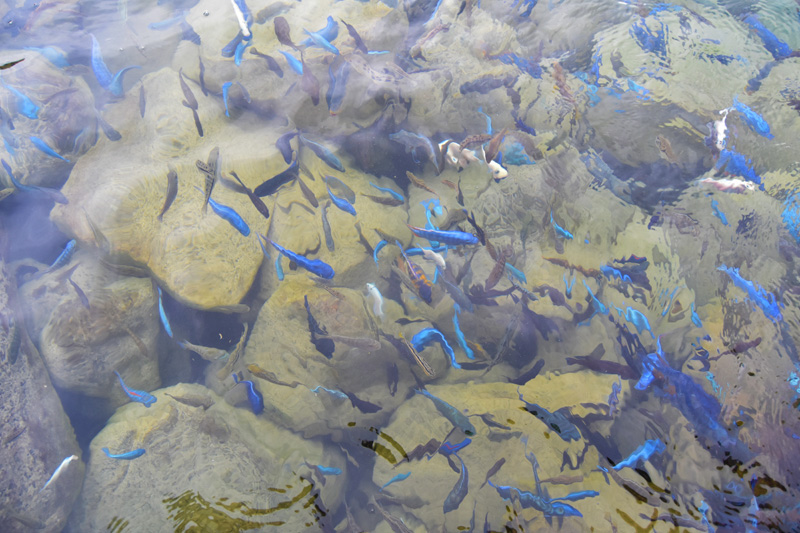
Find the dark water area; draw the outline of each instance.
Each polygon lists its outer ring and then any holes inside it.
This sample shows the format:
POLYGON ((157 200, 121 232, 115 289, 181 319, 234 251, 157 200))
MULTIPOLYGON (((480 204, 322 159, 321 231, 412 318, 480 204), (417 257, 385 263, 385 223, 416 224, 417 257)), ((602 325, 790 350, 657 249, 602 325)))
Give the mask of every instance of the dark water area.
POLYGON ((569 0, 306 1, 203 0, 7 1, 0 6, 0 467, 0 531, 30 531, 800 531, 800 325, 798 275, 800 252, 800 3, 793 1, 577 2, 569 0))

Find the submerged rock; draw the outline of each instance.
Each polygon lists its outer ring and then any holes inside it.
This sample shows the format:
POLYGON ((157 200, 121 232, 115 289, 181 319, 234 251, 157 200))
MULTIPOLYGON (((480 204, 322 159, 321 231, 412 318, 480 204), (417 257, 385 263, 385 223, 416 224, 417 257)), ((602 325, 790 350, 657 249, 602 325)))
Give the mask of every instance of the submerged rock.
POLYGON ((305 464, 344 469, 345 459, 339 454, 325 449, 319 443, 302 439, 245 409, 233 408, 212 392, 199 385, 182 384, 157 391, 158 401, 146 410, 139 404, 123 405, 91 443, 86 483, 68 526, 69 531, 92 531, 106 528, 110 524, 129 524, 137 530, 183 529, 190 526, 229 530, 265 528, 280 525, 295 531, 310 527, 323 528, 329 508, 334 510, 342 499, 345 475, 327 476, 324 486, 305 464), (146 453, 130 461, 108 458, 101 448, 117 454, 142 448, 146 453))
POLYGON ((41 531, 58 532, 62 530, 80 490, 83 480, 84 464, 79 458, 81 453, 72 428, 49 377, 42 359, 26 333, 11 276, 4 262, 0 261, 0 320, 4 326, 0 330, 0 435, 0 459, 4 466, 0 472, 0 484, 3 488, 0 510, 0 522, 4 531, 13 532, 41 531), (54 473, 63 464, 61 471, 54 478, 54 473), (75 457, 64 464, 65 459, 75 457))

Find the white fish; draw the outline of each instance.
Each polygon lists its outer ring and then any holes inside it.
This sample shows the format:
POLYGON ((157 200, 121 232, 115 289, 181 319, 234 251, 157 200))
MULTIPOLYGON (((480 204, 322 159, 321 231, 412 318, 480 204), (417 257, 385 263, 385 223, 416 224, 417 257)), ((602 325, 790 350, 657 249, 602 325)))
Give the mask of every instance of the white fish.
POLYGON ((704 178, 698 182, 700 183, 709 185, 723 192, 742 193, 748 190, 752 191, 755 190, 755 184, 752 182, 740 179, 720 179, 704 178))
POLYGON ((720 151, 725 147, 726 141, 726 133, 727 131, 726 120, 729 109, 724 109, 719 112, 723 117, 719 120, 714 122, 713 128, 713 142, 716 149, 720 151))
MULTIPOLYGON (((473 162, 476 162, 480 160, 474 151, 468 149, 462 150, 459 144, 452 141, 448 146, 445 161, 452 165, 460 168, 464 168, 473 162)), ((439 144, 440 151, 443 147, 447 140, 440 143, 439 144)))
POLYGON ((367 283, 366 288, 369 294, 373 301, 372 304, 373 313, 382 321, 384 317, 384 303, 383 298, 378 288, 372 283, 367 283))
POLYGON ((496 181, 500 181, 508 176, 508 171, 495 161, 491 161, 488 165, 493 178, 496 181))
POLYGON ((231 0, 235 14, 243 36, 246 38, 250 37, 251 35, 243 14, 235 0, 231 0))
POLYGON ((75 454, 65 458, 57 468, 39 492, 41 492, 49 486, 53 482, 59 477, 62 472, 73 460, 77 460, 78 458, 75 454))
POLYGON ((442 273, 446 268, 446 264, 444 259, 442 255, 432 250, 423 248, 422 250, 424 258, 429 261, 436 263, 442 273))

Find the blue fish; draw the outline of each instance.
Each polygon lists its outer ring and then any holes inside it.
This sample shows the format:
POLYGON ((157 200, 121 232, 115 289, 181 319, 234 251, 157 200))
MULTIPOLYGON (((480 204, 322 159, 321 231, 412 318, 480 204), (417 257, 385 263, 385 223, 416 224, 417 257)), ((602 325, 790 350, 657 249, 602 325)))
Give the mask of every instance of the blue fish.
POLYGON ((283 256, 279 253, 276 257, 275 264, 276 274, 279 281, 283 281, 285 276, 284 273, 281 262, 283 256))
POLYGON ((553 430, 566 442, 580 440, 581 436, 579 429, 573 423, 569 421, 564 413, 560 410, 554 412, 550 412, 537 404, 529 403, 525 400, 518 386, 517 390, 519 398, 525 405, 524 409, 544 423, 553 430))
POLYGON ((64 196, 59 190, 43 187, 25 185, 17 181, 9 164, 4 159, 0 159, 0 162, 7 173, 14 187, 20 191, 28 193, 35 194, 46 197, 57 203, 64 204, 68 204, 68 200, 64 196))
POLYGON ((468 436, 475 436, 476 430, 469 420, 467 416, 453 406, 430 393, 426 390, 415 389, 415 393, 423 395, 432 401, 439 412, 449 420, 454 426, 459 428, 468 436))
MULTIPOLYGON (((218 203, 209 197, 208 202, 215 214, 229 223, 244 236, 249 236, 250 232, 250 228, 238 213, 232 208, 218 203)), ((195 187, 198 191, 203 192, 199 187, 195 187)))
POLYGON ((401 481, 407 479, 411 474, 410 470, 409 472, 408 472, 404 474, 399 474, 395 476, 392 478, 379 489, 381 491, 388 486, 393 483, 401 481))
POLYGON ((717 161, 715 165, 715 170, 722 170, 730 174, 741 176, 759 185, 761 190, 764 190, 762 179, 752 168, 752 162, 743 155, 737 152, 723 149, 720 153, 717 161))
POLYGON ((136 66, 125 67, 112 76, 103 59, 99 43, 93 34, 90 34, 92 38, 92 43, 91 62, 94 73, 100 86, 112 93, 115 96, 121 96, 123 93, 122 83, 124 74, 129 70, 142 67, 136 66))
POLYGON ((458 319, 458 315, 460 311, 460 307, 458 304, 454 304, 454 310, 453 323, 456 336, 459 344, 469 359, 475 359, 473 350, 469 347, 466 341, 464 334, 460 328, 458 319))
POLYGON ((337 390, 333 389, 329 389, 322 386, 318 386, 313 389, 310 389, 312 393, 319 394, 320 389, 326 392, 332 396, 339 399, 348 399, 347 394, 337 390))
POLYGON ((148 29, 158 31, 163 31, 168 29, 180 23, 184 18, 184 12, 180 12, 174 16, 164 20, 148 24, 148 29))
POLYGON ((236 384, 245 384, 247 388, 248 401, 254 414, 259 415, 264 409, 264 403, 263 396, 255 387, 252 381, 248 380, 239 380, 238 376, 234 373, 232 376, 236 384))
POLYGON ((434 328, 425 328, 413 336, 411 342, 416 351, 422 351, 426 346, 435 341, 439 343, 443 350, 450 358, 452 367, 457 369, 461 368, 460 364, 456 361, 454 352, 452 348, 446 340, 443 334, 438 330, 434 328))
POLYGON ((232 82, 225 82, 222 86, 222 93, 225 110, 226 117, 230 117, 228 103, 228 96, 229 90, 232 85, 232 82))
POLYGON ((630 34, 640 47, 647 52, 653 53, 663 60, 667 60, 666 37, 666 28, 663 22, 659 21, 660 28, 654 31, 649 28, 644 18, 640 18, 629 30, 630 34))
POLYGON ((244 38, 244 36, 240 30, 237 35, 227 44, 222 48, 221 55, 226 58, 229 58, 234 56, 237 48, 244 38))
POLYGON ((655 453, 662 454, 666 448, 663 442, 658 439, 653 440, 648 440, 640 446, 628 457, 616 465, 612 467, 615 470, 620 470, 626 467, 635 467, 639 460, 646 461, 655 453))
POLYGON ((327 191, 334 205, 341 210, 350 214, 353 216, 356 216, 356 211, 354 207, 345 199, 337 196, 331 191, 330 187, 326 185, 327 191))
POLYGON ((341 172, 345 172, 345 169, 337 156, 327 148, 316 142, 308 139, 302 135, 297 136, 301 142, 310 149, 324 162, 329 166, 341 172))
POLYGON ((258 241, 263 253, 266 258, 271 259, 271 257, 264 243, 266 241, 266 237, 261 234, 262 233, 257 233, 258 237, 258 241))
POLYGON ((378 262, 378 254, 381 249, 389 243, 385 240, 382 240, 375 246, 373 254, 374 261, 377 266, 378 262))
POLYGON ((644 314, 628 305, 625 312, 625 318, 637 328, 637 332, 640 334, 645 330, 651 333, 652 338, 656 338, 652 331, 648 320, 644 314))
POLYGON ((64 249, 50 266, 48 270, 52 271, 57 269, 67 264, 70 260, 74 254, 77 248, 77 242, 75 239, 71 239, 66 245, 64 249))
POLYGON ((291 260, 295 261, 296 264, 324 279, 331 279, 334 277, 335 273, 331 266, 318 259, 310 260, 305 257, 280 246, 271 240, 267 239, 279 252, 291 260))
POLYGON ((487 482, 495 489, 501 497, 508 500, 513 500, 515 495, 522 508, 533 508, 542 512, 545 517, 560 516, 576 516, 581 517, 582 515, 579 511, 570 505, 554 501, 527 491, 522 491, 514 486, 503 486, 495 485, 490 481, 487 482))
POLYGON ((759 306, 767 317, 776 323, 782 320, 782 314, 780 310, 781 305, 776 302, 775 295, 766 291, 756 283, 745 279, 740 274, 738 268, 730 268, 723 264, 717 270, 727 273, 736 286, 746 292, 748 296, 755 304, 759 306))
POLYGON ((324 475, 332 475, 334 476, 343 474, 341 468, 331 467, 327 467, 319 465, 315 465, 314 468, 324 475))
POLYGON ((729 226, 727 219, 725 215, 719 208, 719 202, 716 200, 712 200, 711 205, 712 211, 715 216, 720 219, 724 226, 729 226))
POLYGON ((458 454, 456 453, 468 445, 473 441, 468 437, 467 437, 459 443, 453 444, 449 442, 445 442, 440 446, 438 452, 444 455, 458 454))
POLYGON ((3 86, 11 92, 15 97, 18 112, 30 119, 38 119, 38 113, 40 108, 28 97, 20 91, 8 85, 3 82, 3 86))
POLYGON ((145 407, 149 408, 151 404, 156 402, 157 398, 145 391, 132 389, 126 386, 120 374, 115 370, 114 372, 117 376, 124 391, 132 401, 142 403, 145 407))
POLYGON ((572 289, 577 279, 574 275, 569 282, 567 278, 566 272, 563 276, 563 279, 565 283, 565 294, 567 298, 571 298, 572 289))
POLYGON ((331 115, 336 115, 340 109, 346 94, 346 88, 347 82, 351 68, 347 61, 341 61, 334 71, 333 64, 329 65, 329 77, 330 81, 329 88, 326 94, 326 101, 331 115))
POLYGON ((65 158, 59 154, 52 148, 40 138, 35 136, 30 136, 30 139, 34 145, 38 149, 49 156, 57 158, 69 163, 69 160, 65 158))
POLYGON ((630 276, 613 267, 609 265, 601 265, 600 268, 601 272, 607 277, 612 279, 615 277, 621 280, 620 281, 632 283, 632 280, 630 276))
POLYGON ((553 227, 557 234, 566 239, 571 240, 574 238, 572 234, 554 221, 552 209, 551 211, 551 223, 553 227))
POLYGON ((758 36, 763 41, 766 48, 773 56, 777 61, 792 56, 793 52, 789 46, 761 23, 757 16, 753 14, 749 14, 743 20, 744 23, 751 27, 758 36))
POLYGON ((588 285, 585 280, 582 280, 584 285, 588 292, 590 296, 594 310, 593 314, 584 322, 581 324, 588 324, 591 320, 592 317, 596 314, 606 315, 609 313, 609 309, 603 304, 599 300, 588 285))
POLYGON ((527 285, 527 280, 525 275, 523 272, 512 265, 506 262, 504 267, 506 272, 523 283, 527 285))
POLYGON ((289 66, 299 75, 303 75, 303 68, 302 63, 289 53, 282 50, 280 51, 285 57, 289 66))
POLYGON ((171 339, 173 336, 172 330, 163 305, 162 291, 161 291, 160 287, 157 287, 157 291, 159 300, 159 313, 162 324, 166 332, 171 339))
POLYGON ((432 245, 435 242, 454 246, 476 244, 480 242, 478 238, 472 234, 460 231, 448 231, 432 229, 426 229, 413 226, 407 225, 412 232, 417 236, 431 241, 432 245))
POLYGON ((743 103, 739 102, 736 96, 734 96, 734 107, 741 115, 747 125, 752 130, 768 139, 773 139, 774 135, 771 134, 769 125, 762 116, 743 103))
POLYGON ((131 460, 140 457, 146 453, 145 449, 141 448, 120 454, 114 454, 110 453, 109 449, 105 447, 101 449, 109 458, 121 460, 131 460))
POLYGON ((311 32, 304 28, 304 31, 314 43, 316 45, 336 55, 340 54, 339 50, 333 45, 322 35, 317 32, 311 32))
MULTIPOLYGON (((337 22, 333 18, 332 16, 328 16, 327 19, 326 26, 322 29, 315 32, 329 42, 334 41, 338 36, 339 27, 337 22)), ((307 38, 299 44, 305 46, 314 46, 316 43, 311 38, 307 38)))
POLYGON ((247 40, 239 43, 236 47, 234 54, 234 61, 235 65, 240 66, 241 64, 244 51, 249 46, 252 44, 252 40, 247 40))
POLYGON ((50 63, 59 68, 64 68, 70 66, 70 64, 65 55, 61 52, 54 48, 49 46, 40 48, 38 47, 26 46, 25 49, 37 52, 50 62, 50 63))
POLYGON ((691 319, 693 323, 696 327, 701 328, 703 327, 702 321, 700 319, 695 310, 695 304, 696 303, 692 302, 690 307, 691 309, 691 319))

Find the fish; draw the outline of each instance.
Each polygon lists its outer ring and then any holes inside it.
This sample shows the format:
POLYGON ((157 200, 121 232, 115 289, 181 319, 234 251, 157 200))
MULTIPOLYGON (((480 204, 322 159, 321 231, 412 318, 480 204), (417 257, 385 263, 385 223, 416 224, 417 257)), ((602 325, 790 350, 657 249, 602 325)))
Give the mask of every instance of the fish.
POLYGON ((141 82, 139 93, 139 106, 140 114, 141 118, 144 118, 146 110, 146 100, 144 86, 141 82))
POLYGON ((506 458, 500 458, 487 472, 486 477, 484 482, 479 488, 479 489, 484 487, 491 477, 492 477, 497 473, 506 462, 506 458))
POLYGON ((430 229, 426 229, 413 226, 407 225, 412 232, 417 236, 428 240, 444 244, 456 246, 460 245, 477 244, 480 242, 478 237, 468 233, 459 231, 449 231, 430 229))
POLYGON ((489 143, 484 152, 484 158, 486 163, 489 164, 493 162, 497 156, 499 151, 500 146, 507 132, 506 127, 504 129, 492 137, 489 143))
POLYGON ((359 349, 370 352, 376 351, 381 348, 381 343, 375 339, 367 338, 356 338, 330 334, 324 336, 335 342, 340 342, 359 349))
POLYGON ((227 351, 217 348, 193 344, 185 340, 178 342, 178 345, 185 349, 193 352, 208 361, 216 361, 227 355, 227 351))
POLYGON ((145 454, 146 450, 142 448, 137 449, 127 452, 119 454, 114 454, 110 453, 109 449, 105 447, 100 449, 105 453, 107 457, 114 459, 123 460, 132 460, 140 457, 145 454))
POLYGON ((92 40, 91 63, 95 76, 100 86, 107 90, 117 97, 122 96, 123 90, 122 83, 124 74, 131 69, 137 69, 142 67, 136 65, 124 68, 120 70, 112 76, 103 59, 99 43, 94 35, 90 34, 92 40))
POLYGON ((168 185, 164 204, 161 211, 156 219, 160 222, 163 220, 163 216, 171 206, 176 197, 178 190, 178 176, 174 168, 170 168, 167 175, 168 185))
POLYGON ((287 169, 267 180, 253 190, 256 195, 262 198, 266 196, 274 194, 283 185, 293 180, 299 176, 299 164, 296 159, 287 169))
POLYGON ((314 193, 298 175, 296 179, 297 183, 300 188, 303 195, 310 204, 315 208, 319 206, 319 203, 314 193))
POLYGON ((615 470, 621 470, 622 468, 629 467, 634 468, 637 464, 639 460, 646 461, 655 453, 662 454, 666 448, 665 444, 658 439, 648 440, 643 444, 641 445, 625 459, 612 467, 615 470))
POLYGON ((300 382, 296 381, 289 383, 284 382, 278 379, 274 373, 263 369, 257 365, 251 364, 246 367, 250 373, 259 378, 281 386, 286 386, 291 388, 295 388, 300 385, 303 385, 300 382))
POLYGON ((407 153, 411 153, 413 157, 416 157, 416 150, 421 147, 427 155, 430 161, 435 165, 436 175, 439 175, 443 169, 443 160, 442 153, 438 145, 434 143, 427 137, 423 135, 410 132, 404 130, 400 130, 389 135, 389 139, 404 146, 407 153))
POLYGON ((457 454, 462 449, 469 445, 473 441, 467 437, 460 442, 455 444, 450 443, 449 441, 442 443, 438 451, 441 454, 447 456, 457 454))
POLYGON ((456 454, 461 464, 461 470, 459 478, 449 494, 446 498, 443 505, 443 512, 446 513, 456 510, 464 499, 468 492, 468 472, 463 460, 456 454))
MULTIPOLYGON (((316 32, 330 43, 338 37, 339 27, 337 22, 329 15, 326 20, 326 26, 316 32)), ((300 45, 307 47, 315 46, 315 42, 309 37, 301 41, 300 45)))
POLYGON ((356 50, 360 51, 364 54, 368 54, 369 50, 360 36, 354 27, 342 19, 340 19, 347 29, 350 35, 354 42, 356 50))
POLYGON ((438 193, 437 193, 432 189, 425 184, 421 179, 417 178, 414 174, 409 171, 406 171, 406 175, 410 182, 415 186, 422 189, 427 191, 439 197, 438 193))
POLYGON ((173 336, 172 330, 163 305, 163 298, 161 288, 157 286, 157 290, 159 302, 159 313, 162 324, 166 332, 171 339, 173 336))
POLYGON ((539 419, 552 429, 565 441, 579 440, 581 436, 580 432, 576 426, 566 418, 566 417, 561 411, 550 412, 538 405, 526 402, 518 386, 517 390, 519 398, 525 405, 523 409, 527 411, 539 419))
POLYGON ((463 332, 460 327, 458 317, 460 310, 460 306, 456 303, 454 306, 453 324, 455 333, 459 344, 464 351, 467 357, 474 360, 475 358, 473 350, 469 347, 467 343, 463 332))
POLYGON ((552 209, 550 218, 551 224, 555 231, 557 236, 560 236, 568 240, 572 240, 574 238, 572 234, 554 221, 552 209))
POLYGON ((56 469, 39 492, 40 493, 43 491, 61 475, 66 468, 71 462, 79 459, 77 455, 72 455, 65 458, 56 469))
POLYGON ((580 365, 599 373, 608 374, 614 374, 618 375, 624 379, 637 379, 640 374, 629 366, 612 361, 597 359, 590 356, 577 356, 575 357, 566 357, 565 362, 569 365, 580 365))
POLYGON ((738 101, 737 97, 734 95, 734 109, 740 113, 742 118, 751 130, 768 139, 773 139, 775 135, 771 134, 769 125, 763 117, 748 106, 738 101))
POLYGON ((238 176, 236 172, 232 171, 231 170, 231 174, 235 179, 241 186, 248 197, 256 208, 265 218, 269 218, 269 210, 267 207, 258 195, 254 193, 251 189, 247 188, 238 176))
POLYGON ((407 479, 411 474, 410 470, 409 472, 401 474, 398 474, 393 477, 386 483, 380 487, 379 491, 383 491, 386 487, 394 483, 407 479))
POLYGON ((430 399, 434 404, 439 412, 455 426, 462 430, 466 436, 472 437, 476 434, 476 430, 467 417, 460 411, 448 403, 431 394, 426 390, 415 389, 415 393, 420 394, 430 399))
POLYGON ((298 49, 296 45, 292 41, 290 34, 290 28, 286 18, 279 16, 274 18, 273 22, 274 24, 274 29, 276 36, 281 44, 288 46, 294 49, 298 49))
POLYGON ((280 136, 277 140, 275 144, 287 164, 291 164, 293 159, 293 150, 290 143, 291 139, 299 134, 295 131, 291 131, 287 133, 280 136))
POLYGON ((77 249, 77 242, 74 238, 66 244, 64 249, 59 255, 53 263, 48 267, 47 272, 51 272, 60 268, 65 265, 70 261, 74 254, 77 249))
POLYGON ((335 245, 331 230, 330 224, 327 217, 327 208, 331 204, 327 203, 322 206, 321 213, 321 217, 322 223, 325 239, 327 249, 331 252, 335 252, 335 245))
POLYGON ((792 51, 791 47, 786 43, 776 36, 773 32, 763 25, 756 15, 751 13, 744 17, 742 21, 750 27, 763 42, 768 51, 772 54, 775 60, 780 60, 795 56, 797 52, 792 51))
POLYGON ((142 403, 147 408, 158 400, 157 398, 145 391, 132 389, 126 386, 120 374, 115 370, 114 372, 117 376, 124 391, 132 401, 142 403))
MULTIPOLYGON (((203 127, 198 114, 196 110, 190 108, 192 112, 197 132, 200 137, 204 137, 204 132, 203 127)), ((189 108, 189 106, 185 101, 181 103, 186 107, 189 108)))
POLYGON ((33 100, 15 88, 8 85, 3 80, 2 84, 7 89, 15 96, 17 111, 24 116, 33 120, 38 119, 38 115, 40 107, 33 102, 33 100))
POLYGON ((329 65, 329 88, 326 94, 326 101, 331 115, 336 115, 340 110, 346 94, 346 88, 351 68, 350 64, 346 61, 340 61, 335 68, 333 64, 329 65))
POLYGON ((407 269, 410 279, 419 295, 426 303, 430 304, 432 301, 432 284, 420 267, 411 261, 399 242, 397 240, 396 243, 400 249, 402 254, 406 261, 407 269))
POLYGON ((371 283, 366 283, 365 287, 372 302, 372 313, 382 321, 384 317, 384 301, 382 296, 379 290, 375 284, 371 283))
POLYGON ((87 309, 91 309, 91 306, 87 296, 75 282, 69 276, 67 279, 72 286, 76 293, 83 306, 87 309))
POLYGON ((31 141, 37 149, 48 155, 52 157, 57 158, 69 163, 69 160, 65 158, 59 154, 44 141, 40 138, 35 136, 30 136, 31 141))
POLYGON ((304 295, 304 304, 307 314, 308 325, 312 343, 318 351, 328 359, 332 358, 335 351, 335 345, 334 341, 326 337, 328 333, 325 327, 320 325, 313 316, 308 301, 307 295, 304 295))
POLYGON ((329 196, 334 205, 339 208, 339 209, 352 215, 352 216, 356 216, 356 211, 354 207, 344 198, 340 198, 334 194, 331 190, 329 186, 326 186, 329 196))
POLYGON ((351 188, 342 181, 334 176, 327 175, 322 178, 329 186, 336 190, 337 194, 345 198, 350 204, 354 204, 356 201, 356 194, 351 188))
POLYGON ((289 53, 281 50, 280 53, 283 54, 288 64, 297 74, 302 76, 304 71, 303 63, 299 60, 289 53))
POLYGON ((275 265, 276 275, 279 281, 283 281, 284 279, 284 273, 281 262, 282 256, 283 255, 278 254, 275 260, 275 265))
POLYGON ((293 261, 298 265, 324 279, 331 279, 334 277, 335 273, 331 266, 318 259, 310 260, 305 257, 280 246, 271 240, 269 239, 265 239, 283 255, 293 261))
POLYGON ((263 396, 255 387, 252 381, 248 380, 240 380, 236 373, 231 374, 236 384, 245 384, 247 388, 248 401, 254 414, 259 415, 264 409, 264 403, 263 396))
POLYGON ((427 362, 419 353, 411 342, 410 342, 400 333, 400 338, 403 344, 411 355, 414 360, 420 367, 426 375, 432 378, 435 377, 435 372, 431 366, 427 362))
MULTIPOLYGON (((379 190, 387 193, 391 195, 393 199, 397 201, 396 205, 402 205, 405 203, 405 199, 402 194, 399 193, 390 188, 386 187, 381 187, 377 185, 370 181, 369 184, 373 187, 379 190)), ((369 197, 373 199, 375 197, 369 197)))
POLYGON ((193 110, 197 110, 199 106, 198 101, 189 87, 186 83, 183 76, 181 67, 179 70, 179 83, 184 96, 184 105, 188 108, 193 110))
POLYGON ((283 78, 284 74, 283 71, 277 61, 270 55, 261 53, 256 48, 251 48, 250 53, 265 60, 269 69, 276 74, 279 78, 283 78))
POLYGON ((336 55, 340 55, 339 50, 327 39, 322 35, 318 32, 314 32, 304 29, 304 33, 318 46, 336 55))
POLYGON ((738 268, 731 268, 723 264, 717 270, 724 272, 730 277, 735 286, 746 292, 751 301, 760 307, 766 316, 775 323, 782 321, 781 304, 776 302, 775 295, 764 290, 761 286, 754 282, 747 280, 740 275, 738 268))
POLYGON ((754 183, 736 178, 732 179, 724 178, 719 179, 705 178, 698 181, 698 183, 708 185, 722 192, 741 193, 748 191, 754 191, 756 188, 754 183))
POLYGON ((318 143, 307 138, 302 135, 298 137, 302 144, 310 149, 324 162, 329 166, 340 172, 345 172, 345 169, 340 160, 332 151, 318 143))
POLYGON ((245 237, 250 235, 250 228, 241 216, 232 208, 218 203, 212 199, 209 198, 209 205, 211 205, 213 212, 225 220, 245 237))
POLYGON ((416 334, 415 334, 411 341, 412 344, 416 350, 421 351, 429 344, 434 341, 437 341, 440 345, 445 353, 450 359, 452 367, 457 369, 461 368, 458 362, 456 361, 454 352, 442 333, 438 330, 434 328, 425 328, 416 334))
POLYGON ((2 65, 0 65, 0 70, 5 70, 10 68, 18 64, 23 61, 24 61, 24 58, 20 59, 5 63, 2 65))
POLYGON ((422 249, 423 257, 427 260, 435 263, 442 273, 446 270, 446 263, 442 255, 432 250, 433 249, 424 248, 422 249))
POLYGON ((204 194, 205 194, 202 212, 206 214, 208 204, 219 174, 220 159, 219 152, 219 148, 217 146, 211 150, 206 164, 197 159, 196 164, 197 168, 205 175, 204 185, 204 194))
POLYGON ((655 142, 656 147, 659 149, 659 153, 660 157, 673 164, 679 164, 679 160, 677 156, 674 152, 672 148, 671 144, 667 138, 662 135, 657 135, 655 142))

